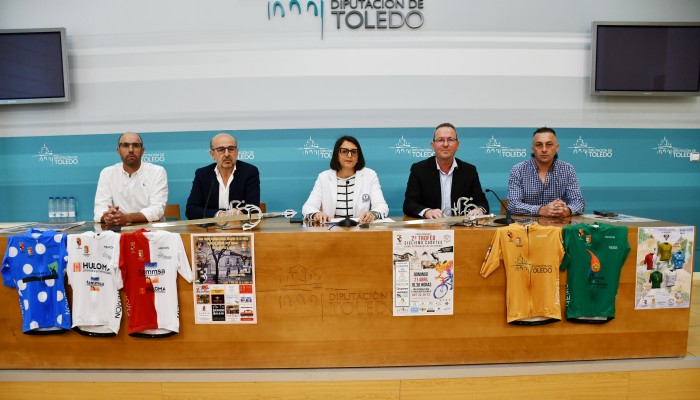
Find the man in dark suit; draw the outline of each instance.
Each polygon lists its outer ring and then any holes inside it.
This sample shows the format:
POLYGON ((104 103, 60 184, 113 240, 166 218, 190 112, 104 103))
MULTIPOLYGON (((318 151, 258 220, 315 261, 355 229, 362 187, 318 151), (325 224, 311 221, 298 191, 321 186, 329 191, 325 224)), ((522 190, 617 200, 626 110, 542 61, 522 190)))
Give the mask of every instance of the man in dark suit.
POLYGON ((230 201, 236 200, 244 201, 246 205, 251 204, 260 206, 260 181, 258 168, 246 162, 237 160, 238 148, 236 139, 227 133, 219 133, 210 142, 210 155, 216 162, 196 170, 186 208, 186 215, 188 219, 210 218, 225 212, 232 214, 241 214, 240 210, 229 208, 230 201))
POLYGON ((455 206, 460 197, 469 197, 473 199, 469 202, 479 206, 470 212, 470 216, 488 213, 489 207, 480 183, 476 167, 454 157, 460 145, 455 127, 449 123, 443 123, 436 128, 431 145, 436 155, 412 165, 407 185, 403 207, 403 211, 407 216, 431 219, 444 217, 443 211, 455 206))

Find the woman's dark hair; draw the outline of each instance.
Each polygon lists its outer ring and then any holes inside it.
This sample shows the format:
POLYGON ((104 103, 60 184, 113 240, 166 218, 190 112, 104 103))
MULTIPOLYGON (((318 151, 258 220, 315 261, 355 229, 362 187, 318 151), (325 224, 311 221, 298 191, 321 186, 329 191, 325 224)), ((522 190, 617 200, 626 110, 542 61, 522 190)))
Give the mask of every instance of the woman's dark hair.
POLYGON ((333 154, 330 163, 330 168, 336 171, 340 171, 341 167, 339 160, 341 144, 346 141, 350 142, 357 146, 358 154, 357 159, 357 163, 354 169, 356 171, 363 169, 365 166, 365 162, 362 150, 358 140, 351 136, 341 136, 336 142, 333 150, 333 154))

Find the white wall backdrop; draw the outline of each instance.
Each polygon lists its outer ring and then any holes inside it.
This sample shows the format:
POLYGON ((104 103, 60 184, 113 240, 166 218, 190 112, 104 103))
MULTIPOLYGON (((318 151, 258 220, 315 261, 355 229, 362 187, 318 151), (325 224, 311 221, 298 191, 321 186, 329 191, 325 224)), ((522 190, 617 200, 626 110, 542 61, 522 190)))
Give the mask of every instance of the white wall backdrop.
POLYGON ((397 30, 336 29, 336 21, 327 14, 321 40, 320 19, 307 12, 267 18, 268 0, 215 0, 199 2, 184 0, 121 1, 83 0, 0 0, 0 28, 67 27, 73 100, 68 104, 0 106, 0 137, 115 133, 133 129, 140 132, 202 130, 373 127, 428 127, 447 120, 458 126, 511 126, 683 128, 700 128, 700 102, 697 98, 651 99, 590 97, 589 91, 590 55, 590 22, 595 20, 700 21, 700 0, 601 0, 585 1, 563 0, 423 0, 424 25, 415 31, 405 27, 397 30))

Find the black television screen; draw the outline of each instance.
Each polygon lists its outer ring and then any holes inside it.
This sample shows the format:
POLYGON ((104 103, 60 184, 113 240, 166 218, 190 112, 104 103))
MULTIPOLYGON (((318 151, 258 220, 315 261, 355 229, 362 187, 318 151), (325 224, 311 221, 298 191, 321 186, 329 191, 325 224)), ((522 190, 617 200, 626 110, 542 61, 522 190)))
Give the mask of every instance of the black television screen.
POLYGON ((50 28, 48 29, 22 29, 0 30, 0 104, 48 103, 69 101, 70 97, 65 28, 50 28))
POLYGON ((700 96, 700 22, 689 23, 635 22, 592 22, 592 58, 591 91, 593 95, 675 96, 700 96))

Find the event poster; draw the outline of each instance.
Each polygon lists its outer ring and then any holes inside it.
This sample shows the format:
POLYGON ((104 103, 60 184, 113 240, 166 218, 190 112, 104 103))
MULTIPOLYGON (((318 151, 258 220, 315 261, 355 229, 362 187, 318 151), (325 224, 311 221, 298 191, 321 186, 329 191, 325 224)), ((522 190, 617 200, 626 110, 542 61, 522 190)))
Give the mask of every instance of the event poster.
POLYGON ((231 324, 236 323, 253 324, 257 322, 254 257, 253 234, 249 233, 227 233, 223 234, 191 234, 192 249, 191 253, 195 274, 193 285, 195 311, 194 315, 196 324, 231 324))
POLYGON ((394 301, 393 316, 452 315, 454 302, 454 230, 429 230, 427 231, 393 231, 393 287, 394 301))
POLYGON ((636 262, 636 277, 635 309, 684 308, 690 308, 690 297, 692 285, 694 244, 695 236, 693 226, 678 226, 674 227, 638 227, 638 242, 636 262))

